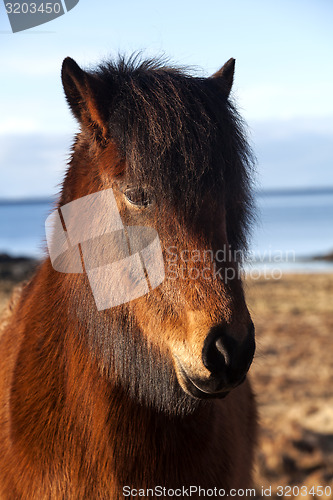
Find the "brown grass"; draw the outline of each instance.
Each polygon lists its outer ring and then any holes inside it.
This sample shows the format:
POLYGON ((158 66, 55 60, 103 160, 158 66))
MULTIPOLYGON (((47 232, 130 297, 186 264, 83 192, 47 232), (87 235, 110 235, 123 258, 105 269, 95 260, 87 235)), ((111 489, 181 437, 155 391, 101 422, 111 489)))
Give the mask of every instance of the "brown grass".
MULTIPOLYGON (((273 486, 273 490, 279 485, 307 485, 309 490, 312 486, 323 485, 331 485, 333 494, 333 278, 333 274, 306 274, 302 275, 286 275, 280 280, 272 280, 247 281, 246 286, 247 299, 256 326, 257 342, 257 355, 251 371, 252 378, 259 405, 261 430, 257 461, 256 479, 257 485, 273 486)), ((309 494, 299 498, 315 498, 309 494)))

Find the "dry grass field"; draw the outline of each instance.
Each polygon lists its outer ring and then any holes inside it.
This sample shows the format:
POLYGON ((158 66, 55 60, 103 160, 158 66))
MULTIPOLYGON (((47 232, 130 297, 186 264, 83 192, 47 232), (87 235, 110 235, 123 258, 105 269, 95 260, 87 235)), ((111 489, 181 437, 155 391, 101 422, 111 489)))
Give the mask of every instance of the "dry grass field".
MULTIPOLYGON (((316 274, 290 275, 286 274, 281 280, 247 280, 245 285, 248 304, 256 326, 257 344, 257 354, 251 370, 251 376, 259 405, 260 431, 256 465, 256 482, 257 492, 261 491, 262 486, 272 488, 271 498, 282 498, 274 493, 278 485, 305 486, 300 491, 299 498, 333 498, 333 496, 320 495, 321 489, 316 487, 330 485, 333 493, 333 274, 316 274), (317 491, 318 497, 312 494, 317 491)), ((13 287, 14 281, 10 279, 3 279, 0 283, 0 315, 6 303, 13 287)), ((284 498, 293 498, 292 491, 286 490, 284 498)))
POLYGON ((257 457, 256 474, 257 486, 272 486, 272 492, 279 485, 307 485, 308 495, 305 487, 301 491, 299 498, 315 498, 309 492, 313 487, 331 485, 333 499, 333 274, 314 274, 292 275, 287 274, 280 280, 272 280, 247 281, 246 286, 247 300, 256 326, 257 348, 256 358, 250 372, 259 405, 260 425, 260 439, 257 457))

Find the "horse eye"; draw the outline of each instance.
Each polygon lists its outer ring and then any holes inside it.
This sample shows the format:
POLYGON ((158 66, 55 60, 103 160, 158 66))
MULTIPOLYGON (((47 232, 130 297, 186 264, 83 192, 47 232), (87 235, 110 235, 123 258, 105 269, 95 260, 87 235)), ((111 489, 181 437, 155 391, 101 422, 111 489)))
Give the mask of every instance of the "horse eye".
POLYGON ((147 207, 153 203, 153 197, 152 195, 147 188, 141 187, 130 187, 130 188, 125 189, 124 194, 127 200, 132 204, 138 207, 147 207))

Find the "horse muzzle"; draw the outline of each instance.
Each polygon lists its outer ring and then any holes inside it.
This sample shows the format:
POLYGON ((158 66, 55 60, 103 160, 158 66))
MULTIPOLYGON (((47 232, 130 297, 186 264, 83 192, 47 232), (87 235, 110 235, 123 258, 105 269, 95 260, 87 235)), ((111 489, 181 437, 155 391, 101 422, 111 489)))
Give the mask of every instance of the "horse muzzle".
POLYGON ((210 331, 204 342, 202 353, 202 360, 203 364, 210 374, 207 378, 197 377, 183 366, 180 360, 176 358, 176 363, 178 379, 180 384, 185 391, 192 396, 200 399, 215 398, 223 398, 234 388, 240 385, 245 379, 253 359, 255 351, 255 343, 254 326, 251 321, 246 337, 240 342, 233 337, 228 333, 223 325, 214 326, 210 331))

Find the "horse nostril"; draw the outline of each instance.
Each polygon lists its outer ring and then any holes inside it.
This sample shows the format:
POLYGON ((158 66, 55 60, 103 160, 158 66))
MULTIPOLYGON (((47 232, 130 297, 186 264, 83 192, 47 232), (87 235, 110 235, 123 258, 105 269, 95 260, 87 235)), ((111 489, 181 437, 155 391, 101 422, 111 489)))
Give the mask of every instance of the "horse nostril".
POLYGON ((204 343, 202 354, 203 365, 211 372, 213 376, 222 376, 231 383, 239 379, 244 377, 252 361, 255 349, 254 334, 254 327, 251 321, 246 338, 241 342, 238 341, 227 332, 224 326, 217 325, 211 329, 204 343))
POLYGON ((207 369, 214 374, 223 372, 230 363, 233 348, 230 344, 237 342, 229 337, 229 342, 226 342, 227 335, 224 328, 220 326, 215 326, 210 331, 205 340, 202 355, 203 363, 207 369))
POLYGON ((227 366, 230 362, 230 358, 228 353, 224 345, 223 346, 223 341, 221 337, 219 337, 215 342, 215 346, 218 352, 222 355, 224 359, 224 362, 227 366))

